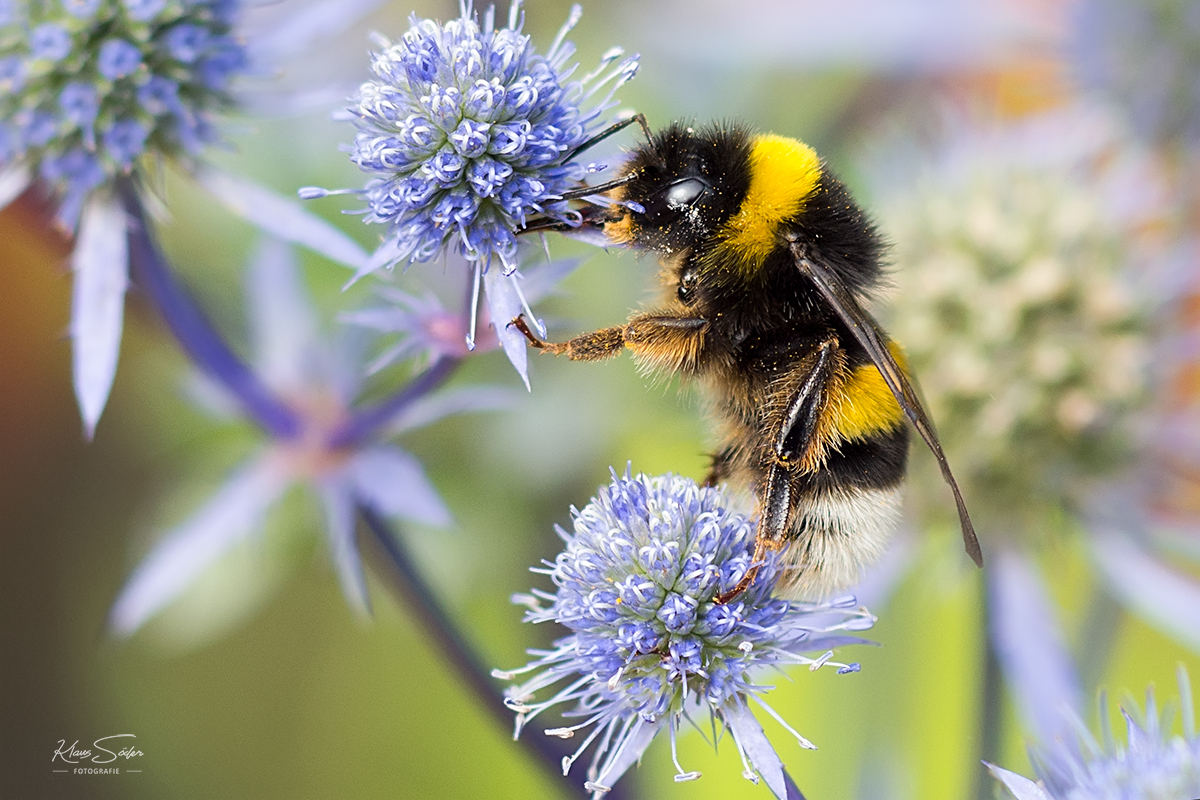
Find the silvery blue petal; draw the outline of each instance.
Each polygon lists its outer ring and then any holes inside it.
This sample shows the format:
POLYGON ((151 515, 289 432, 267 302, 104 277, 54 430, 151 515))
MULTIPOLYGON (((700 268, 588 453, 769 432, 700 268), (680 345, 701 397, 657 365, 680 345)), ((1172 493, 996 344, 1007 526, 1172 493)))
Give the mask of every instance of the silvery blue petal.
POLYGON ((523 269, 522 290, 527 300, 531 305, 551 295, 558 288, 560 283, 582 263, 582 259, 572 258, 557 260, 531 269, 523 269))
POLYGON ((239 419, 243 413, 243 409, 238 398, 223 384, 205 372, 198 370, 191 370, 182 380, 180 389, 184 397, 196 408, 213 419, 227 421, 239 419))
POLYGON ((355 273, 346 284, 346 288, 352 285, 364 276, 382 268, 392 266, 404 256, 395 238, 387 238, 375 252, 370 255, 365 263, 357 267, 355 273))
POLYGON ((350 480, 343 473, 318 483, 318 488, 326 518, 328 543, 345 598, 354 611, 364 616, 370 616, 371 605, 364 571, 355 536, 356 530, 355 501, 350 480))
POLYGON ((787 800, 787 789, 782 762, 767 738, 761 726, 745 702, 730 702, 721 707, 722 715, 733 736, 748 758, 751 764, 763 779, 774 795, 781 800, 787 800))
POLYGON ((528 375, 528 344, 524 336, 515 328, 507 323, 523 313, 523 305, 516 283, 516 275, 504 276, 502 270, 494 265, 483 273, 483 279, 487 305, 492 322, 506 355, 528 388, 530 387, 528 375))
POLYGON ((308 212, 298 203, 287 199, 261 186, 213 169, 197 171, 198 181, 231 211, 262 229, 282 239, 308 248, 336 262, 355 269, 364 269, 368 262, 368 254, 348 236, 321 218, 308 212))
POLYGON ((109 395, 117 367, 123 323, 124 297, 128 282, 128 252, 126 216, 120 205, 107 198, 96 197, 89 201, 83 213, 81 226, 72 257, 73 283, 70 333, 72 341, 74 388, 83 419, 86 437, 91 438, 109 395))
POLYGON ((137 568, 117 599, 109 615, 109 625, 119 636, 131 635, 149 618, 178 596, 195 578, 236 544, 257 529, 266 510, 282 495, 288 484, 288 479, 269 456, 261 456, 238 469, 206 504, 188 519, 170 532, 155 546, 137 568))
POLYGON ((446 526, 452 522, 452 518, 433 485, 428 480, 418 459, 397 447, 389 445, 379 445, 364 450, 353 457, 348 472, 360 499, 385 516, 401 517, 433 525, 446 526))
POLYGON ((21 164, 11 164, 0 169, 0 210, 5 207, 22 194, 31 182, 31 176, 27 168, 21 164))
POLYGON ((611 238, 600 229, 592 226, 582 226, 577 228, 573 228, 563 231, 562 235, 585 243, 591 245, 607 249, 615 246, 611 238))
POLYGON ((410 404, 385 430, 391 436, 423 427, 453 415, 511 408, 516 402, 518 395, 508 387, 478 385, 469 387, 426 395, 410 404))
POLYGON ((1086 541, 1094 563, 1106 577, 1113 593, 1131 609, 1150 623, 1195 651, 1200 652, 1200 585, 1156 559, 1125 535, 1108 529, 1096 529, 1086 541))
POLYGON ((995 777, 1001 781, 1017 800, 1054 800, 1042 787, 1025 777, 990 763, 983 762, 995 777))
MULTIPOLYGON (((639 716, 628 733, 619 743, 618 749, 606 759, 596 778, 594 783, 611 789, 624 773, 639 760, 659 730, 664 727, 666 718, 662 717, 651 723, 639 716)), ((593 800, 598 800, 603 797, 603 792, 593 792, 593 800)))
POLYGON ((1022 553, 1002 551, 992 556, 988 583, 993 629, 993 645, 1024 722, 1040 741, 1052 741, 1057 735, 1070 732, 1063 709, 1080 712, 1082 692, 1077 672, 1058 628, 1054 605, 1034 564, 1022 553))
POLYGON ((277 239, 268 237, 264 239, 251 261, 247 273, 248 321, 250 325, 255 364, 265 383, 278 392, 285 393, 303 390, 313 379, 313 353, 318 347, 318 327, 314 308, 300 276, 292 248, 277 239))

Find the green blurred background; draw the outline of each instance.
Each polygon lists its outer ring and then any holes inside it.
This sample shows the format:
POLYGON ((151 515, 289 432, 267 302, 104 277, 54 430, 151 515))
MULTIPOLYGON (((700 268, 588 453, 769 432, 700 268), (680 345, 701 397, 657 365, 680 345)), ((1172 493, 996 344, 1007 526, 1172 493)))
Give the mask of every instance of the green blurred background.
MULTIPOLYGON (((0 795, 6 798, 283 798, 552 797, 556 785, 472 699, 384 581, 372 581, 376 619, 363 625, 346 609, 326 554, 320 510, 298 491, 270 521, 264 538, 234 554, 172 609, 127 642, 108 636, 104 619, 112 600, 149 544, 203 500, 256 439, 250 428, 219 428, 185 403, 180 386, 186 365, 143 297, 132 292, 117 384, 94 444, 83 443, 69 380, 67 244, 46 223, 48 205, 30 194, 0 215, 0 795), (49 761, 59 740, 86 742, 117 733, 135 733, 143 772, 116 776, 54 775, 49 761)), ((402 533, 434 586, 492 667, 524 664, 526 648, 547 644, 554 632, 521 625, 509 595, 545 582, 526 570, 559 549, 554 530, 606 480, 609 466, 702 475, 707 431, 694 399, 672 386, 647 386, 627 358, 596 366, 533 358, 531 392, 505 411, 447 420, 408 438, 457 519, 448 531, 409 526, 402 533)), ((877 131, 912 128, 942 103, 977 105, 1011 116, 1060 102, 1064 90, 1052 45, 1064 4, 982 3, 1033 22, 1016 34, 996 28, 997 54, 919 69, 869 54, 871 3, 851 3, 840 13, 813 5, 814 25, 790 31, 797 58, 722 35, 750 20, 766 36, 778 3, 637 4, 592 2, 573 37, 585 70, 615 41, 643 54, 642 73, 621 95, 656 126, 673 117, 732 117, 812 143, 863 194, 856 157, 877 131), (868 44, 838 52, 838 42, 854 42, 858 27, 868 44), (835 55, 798 56, 826 45, 835 55), (687 15, 683 32, 665 23, 687 15)), ((918 564, 895 590, 870 636, 882 645, 842 655, 862 662, 862 673, 840 677, 828 670, 780 681, 771 704, 820 749, 802 752, 773 721, 763 722, 795 780, 811 800, 889 797, 962 799, 976 792, 983 661, 980 577, 963 564, 954 530, 919 537, 918 564)), ((240 271, 254 240, 252 233, 179 175, 167 174, 164 186, 173 217, 162 234, 168 251, 224 332, 244 342, 240 271)), ((299 120, 240 120, 218 161, 287 193, 302 185, 353 186, 362 179, 336 145, 351 138, 350 126, 316 115, 299 120)), ((614 324, 653 294, 653 262, 555 241, 554 255, 585 254, 590 258, 540 310, 570 331, 614 324)), ((713 753, 697 735, 686 735, 680 746, 684 765, 705 773, 700 782, 674 785, 665 741, 656 742, 631 779, 642 797, 768 797, 767 789, 746 783, 732 746, 713 753)), ((1132 617, 1113 611, 1114 644, 1101 681, 1118 693, 1155 683, 1171 698, 1178 661, 1200 680, 1200 658, 1132 617)), ((457 13, 449 3, 390 6, 323 47, 306 71, 354 83, 366 75, 366 30, 398 36, 410 10, 444 19, 457 13)), ((1079 635, 1094 585, 1080 553, 1065 543, 1042 552, 1069 638, 1079 635)), ((355 299, 339 294, 345 270, 309 257, 305 274, 322 308, 331 313, 355 299)), ((570 4, 530 0, 527 29, 541 47, 550 41, 570 4)), ((521 386, 501 355, 474 359, 454 380, 521 386)), ((1022 734, 1005 700, 1004 765, 1029 774, 1022 734)), ((326 200, 310 205, 368 246, 377 236, 326 200)))

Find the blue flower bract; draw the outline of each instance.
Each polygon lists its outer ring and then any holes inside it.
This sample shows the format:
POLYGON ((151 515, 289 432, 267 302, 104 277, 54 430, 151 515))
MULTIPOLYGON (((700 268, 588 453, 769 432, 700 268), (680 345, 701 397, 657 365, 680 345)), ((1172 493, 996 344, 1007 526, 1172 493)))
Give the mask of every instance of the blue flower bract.
MULTIPOLYGON (((783 722, 758 696, 771 687, 756 685, 752 674, 766 667, 805 664, 814 669, 830 662, 846 673, 859 667, 831 662, 832 647, 863 641, 844 633, 869 628, 875 620, 850 597, 821 604, 787 602, 771 596, 780 565, 772 552, 749 589, 728 605, 715 604, 713 597, 734 587, 751 567, 755 522, 729 509, 724 493, 678 476, 616 476, 584 510, 574 511, 574 534, 559 530, 567 548, 546 571, 559 589, 553 595, 540 592, 520 599, 530 607, 526 622, 558 622, 572 632, 520 671, 496 674, 503 677, 532 672, 534 677, 508 691, 509 705, 518 712, 517 733, 527 721, 551 706, 572 704, 562 715, 582 719, 580 723, 546 732, 566 738, 591 727, 583 743, 564 764, 565 769, 593 742, 598 742, 587 781, 591 792, 602 795, 638 757, 660 729, 669 728, 673 752, 677 726, 705 708, 731 732, 750 780, 761 775, 780 798, 785 794, 782 765, 749 709, 750 699, 783 722), (547 700, 535 701, 535 694, 565 680, 567 684, 547 700), (822 652, 815 659, 800 654, 822 652)), ((681 768, 676 758, 677 781, 700 777, 681 768)), ((793 731, 802 746, 812 745, 793 731)))
POLYGON ((516 232, 534 212, 569 222, 574 216, 559 195, 584 177, 587 167, 572 160, 574 153, 602 124, 602 114, 612 106, 612 92, 637 70, 636 56, 611 67, 623 52, 616 48, 606 53, 598 70, 578 80, 567 81, 577 65, 566 64, 575 48, 563 38, 581 15, 578 5, 545 55, 537 54, 521 31, 519 3, 513 3, 507 27, 495 28, 493 7, 488 9, 481 24, 467 5, 459 18, 443 24, 414 17, 410 28, 396 44, 388 43, 373 59, 375 79, 362 85, 356 106, 349 109, 360 129, 352 149, 352 160, 373 177, 362 191, 368 205, 365 220, 390 226, 393 261, 428 261, 454 240, 460 253, 473 262, 498 257, 507 273, 516 268, 516 232), (588 110, 580 108, 602 87, 612 84, 606 96, 588 110))

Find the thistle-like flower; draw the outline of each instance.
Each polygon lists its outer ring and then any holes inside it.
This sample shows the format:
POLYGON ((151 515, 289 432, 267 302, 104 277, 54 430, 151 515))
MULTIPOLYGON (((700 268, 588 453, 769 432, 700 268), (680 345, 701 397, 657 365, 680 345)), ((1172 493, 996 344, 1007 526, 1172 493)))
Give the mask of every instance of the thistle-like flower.
POLYGON ((11 20, 0 34, 0 79, 6 90, 0 96, 0 164, 24 164, 62 197, 57 219, 68 229, 74 230, 89 194, 127 171, 145 152, 174 156, 194 154, 215 137, 214 114, 232 103, 229 84, 248 64, 244 46, 232 35, 238 4, 216 0, 160 1, 90 0, 86 2, 40 2, 23 5, 24 16, 11 20))
POLYGON ((247 276, 255 373, 270 400, 254 413, 248 413, 244 396, 236 396, 228 378, 195 382, 193 393, 213 415, 230 422, 248 417, 269 434, 211 499, 157 543, 133 574, 113 607, 109 621, 118 634, 129 635, 183 592, 230 549, 261 530, 265 516, 294 485, 308 488, 324 506, 330 552, 348 602, 359 613, 370 609, 366 581, 355 538, 355 507, 365 504, 383 516, 439 525, 449 524, 450 515, 417 458, 394 443, 379 441, 456 413, 496 407, 504 398, 485 387, 416 396, 404 407, 356 404, 363 380, 363 347, 352 329, 342 328, 338 337, 322 333, 288 247, 270 239, 252 262, 247 276))
MULTIPOLYGON (((365 221, 387 225, 389 235, 383 247, 356 276, 401 262, 424 262, 449 249, 468 259, 475 273, 467 346, 473 348, 479 294, 485 291, 493 320, 508 320, 522 312, 537 323, 517 280, 517 232, 533 214, 571 224, 579 217, 561 197, 591 172, 605 167, 576 160, 579 148, 604 125, 616 90, 637 72, 638 59, 615 47, 604 54, 598 68, 577 79, 571 78, 579 65, 569 62, 576 48, 565 37, 582 16, 577 5, 544 55, 537 53, 522 30, 523 18, 519 0, 513 0, 506 27, 496 27, 494 6, 479 18, 465 1, 459 18, 443 23, 413 17, 409 30, 395 43, 383 40, 371 66, 377 78, 362 85, 355 105, 346 111, 359 128, 350 157, 371 179, 357 194, 366 201, 365 221)), ((501 326, 497 333, 518 370, 525 378, 520 332, 501 326)), ((330 193, 310 187, 300 194, 310 198, 330 193)))
POLYGON ((1126 745, 1117 744, 1110 728, 1107 705, 1102 698, 1100 706, 1101 740, 1097 741, 1077 718, 1072 719, 1078 738, 1077 744, 1060 741, 1031 748, 1030 755, 1038 782, 991 764, 988 768, 1005 786, 1016 800, 1177 800, 1200 797, 1200 738, 1197 734, 1189 680, 1181 666, 1178 674, 1183 720, 1183 736, 1169 736, 1173 715, 1160 715, 1152 690, 1148 690, 1144 714, 1137 709, 1121 709, 1127 725, 1126 745))
POLYGON ((192 156, 214 137, 213 114, 231 104, 230 83, 247 64, 246 50, 231 33, 239 3, 214 0, 49 0, 18 5, 6 2, 0 16, 0 208, 13 199, 34 179, 49 187, 59 196, 58 223, 78 236, 71 263, 75 274, 71 324, 75 389, 87 434, 91 435, 107 400, 115 372, 123 321, 123 297, 128 281, 125 216, 110 192, 115 178, 129 173, 144 155, 192 156))
POLYGON ((582 15, 577 5, 544 56, 536 53, 521 30, 523 19, 519 2, 512 3, 507 27, 494 26, 494 7, 488 7, 481 23, 465 3, 460 18, 442 24, 413 17, 411 27, 396 44, 384 41, 371 66, 378 79, 362 84, 356 105, 349 109, 360 129, 351 152, 353 161, 372 178, 361 192, 368 204, 366 222, 387 224, 392 238, 391 260, 427 261, 452 243, 471 261, 498 259, 507 274, 516 268, 516 232, 534 212, 570 222, 573 213, 558 196, 585 176, 586 166, 572 159, 576 151, 603 123, 604 113, 613 107, 612 93, 637 71, 636 56, 612 66, 624 53, 617 47, 606 53, 599 68, 580 80, 568 80, 578 65, 568 63, 575 47, 564 38, 582 15), (589 109, 582 108, 606 85, 610 90, 589 109))
POLYGON ((678 782, 700 777, 679 765, 675 742, 680 727, 705 710, 731 732, 748 780, 761 776, 778 798, 787 794, 783 765, 751 711, 752 701, 792 732, 802 747, 813 747, 760 698, 770 687, 756 684, 753 674, 761 668, 806 664, 812 671, 828 663, 843 672, 857 671, 858 665, 832 662, 832 647, 864 641, 845 633, 868 629, 875 620, 850 597, 821 604, 787 602, 770 596, 780 566, 771 553, 753 585, 730 605, 715 604, 712 598, 736 585, 752 564, 754 522, 730 509, 723 492, 677 476, 614 476, 582 511, 573 510, 574 533, 558 530, 567 547, 544 571, 558 587, 555 594, 538 591, 514 599, 529 606, 526 622, 557 622, 572 632, 520 670, 494 673, 504 679, 533 672, 532 678, 507 690, 508 703, 517 713, 516 734, 528 721, 551 707, 568 705, 562 716, 580 721, 545 733, 566 738, 588 731, 578 749, 563 762, 564 774, 591 744, 597 743, 585 784, 597 798, 613 786, 663 728, 669 732, 678 782), (564 682, 548 699, 536 700, 537 694, 564 682))
MULTIPOLYGON (((74 386, 86 433, 90 438, 106 404, 115 375, 123 325, 124 294, 129 282, 126 214, 113 189, 119 177, 139 174, 146 163, 167 158, 197 169, 203 147, 217 138, 217 114, 232 105, 239 77, 264 69, 251 63, 254 46, 271 45, 270 36, 249 41, 235 26, 243 8, 239 0, 43 0, 28 3, 0 2, 0 209, 36 181, 59 196, 57 222, 76 237, 71 262, 74 278, 70 332, 72 338, 74 386)), ((268 231, 361 269, 368 259, 359 247, 332 226, 262 189, 208 170, 200 176, 219 200, 268 231)), ((310 23, 333 11, 336 0, 316 0, 293 16, 299 30, 322 30, 310 23)))

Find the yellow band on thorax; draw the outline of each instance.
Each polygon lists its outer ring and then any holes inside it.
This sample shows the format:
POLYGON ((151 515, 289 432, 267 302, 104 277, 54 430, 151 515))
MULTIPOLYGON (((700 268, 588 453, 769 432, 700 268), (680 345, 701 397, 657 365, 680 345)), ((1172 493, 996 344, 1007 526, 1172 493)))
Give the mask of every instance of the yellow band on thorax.
POLYGON ((739 210, 726 224, 720 236, 719 250, 722 256, 735 262, 746 271, 756 271, 778 244, 777 234, 779 225, 784 221, 795 216, 802 210, 804 203, 816 189, 821 172, 819 159, 812 148, 797 140, 775 135, 762 135, 754 138, 750 155, 750 175, 749 190, 739 210))

